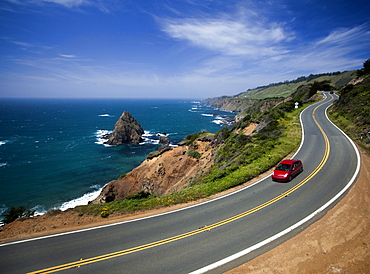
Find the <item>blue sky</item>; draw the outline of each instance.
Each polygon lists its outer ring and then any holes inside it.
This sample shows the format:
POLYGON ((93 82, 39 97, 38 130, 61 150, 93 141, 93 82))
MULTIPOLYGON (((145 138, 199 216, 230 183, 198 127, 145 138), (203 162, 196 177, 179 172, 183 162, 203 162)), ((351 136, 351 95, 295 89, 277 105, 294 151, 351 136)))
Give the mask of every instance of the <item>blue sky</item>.
POLYGON ((204 98, 238 94, 250 88, 319 73, 359 69, 370 56, 370 1, 366 0, 273 0, 267 1, 253 0, 58 0, 0 0, 0 97, 99 98, 204 98))

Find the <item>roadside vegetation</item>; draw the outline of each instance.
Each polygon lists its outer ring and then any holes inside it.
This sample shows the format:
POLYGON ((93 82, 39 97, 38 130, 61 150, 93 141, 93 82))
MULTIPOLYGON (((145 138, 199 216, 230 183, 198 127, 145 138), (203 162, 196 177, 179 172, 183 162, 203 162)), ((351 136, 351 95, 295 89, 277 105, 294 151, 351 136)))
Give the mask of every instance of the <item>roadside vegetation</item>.
POLYGON ((363 68, 357 71, 359 79, 358 83, 354 85, 352 84, 347 85, 339 90, 339 99, 329 111, 329 115, 330 119, 344 131, 358 144, 366 150, 369 155, 370 151, 370 58, 364 64, 363 68))

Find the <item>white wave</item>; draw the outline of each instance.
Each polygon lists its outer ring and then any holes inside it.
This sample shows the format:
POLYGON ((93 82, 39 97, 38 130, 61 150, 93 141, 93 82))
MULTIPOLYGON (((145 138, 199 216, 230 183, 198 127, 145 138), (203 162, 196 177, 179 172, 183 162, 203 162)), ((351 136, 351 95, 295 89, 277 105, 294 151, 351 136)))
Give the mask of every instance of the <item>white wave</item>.
POLYGON ((152 132, 144 130, 144 134, 142 136, 146 137, 150 137, 154 135, 150 133, 152 132))
POLYGON ((143 139, 144 141, 140 143, 139 144, 139 145, 152 144, 159 144, 159 140, 158 139, 154 139, 148 138, 143 137, 143 139))
POLYGON ((211 114, 201 114, 202 116, 213 117, 215 115, 211 114))
POLYGON ((93 200, 96 198, 97 198, 101 191, 101 189, 94 191, 86 194, 79 198, 66 202, 61 205, 59 209, 63 211, 67 210, 67 209, 82 205, 87 205, 89 201, 93 200))
POLYGON ((3 167, 7 165, 7 162, 3 163, 0 163, 0 167, 3 167))
POLYGON ((226 123, 222 120, 217 119, 212 121, 212 122, 216 124, 220 124, 219 125, 226 123))
MULTIPOLYGON (((2 215, 5 214, 8 209, 3 203, 1 206, 0 204, 0 216, 4 216, 2 215)), ((0 227, 4 225, 4 224, 0 219, 0 227)))
POLYGON ((157 133, 157 137, 158 136, 166 137, 170 135, 166 133, 165 133, 157 133))
MULTIPOLYGON (((29 210, 35 210, 33 216, 37 216, 45 214, 47 211, 45 208, 39 205, 38 205, 34 207, 29 210)), ((0 206, 0 216, 4 216, 2 215, 4 214, 10 209, 3 204, 1 205, 0 206)), ((0 219, 0 227, 4 225, 5 225, 0 219)))
POLYGON ((95 134, 96 138, 97 136, 97 142, 96 140, 95 144, 100 144, 108 147, 109 146, 111 145, 104 144, 107 142, 107 139, 105 139, 102 137, 108 134, 112 133, 112 131, 106 130, 97 130, 95 134))
MULTIPOLYGON (((96 190, 100 190, 101 189, 100 185, 96 184, 95 184, 91 186, 90 187, 90 188, 96 190)), ((109 157, 111 157, 110 155, 109 157)))
POLYGON ((155 144, 155 145, 159 144, 159 139, 156 139, 150 137, 156 136, 158 137, 161 136, 166 137, 170 135, 171 134, 165 133, 159 133, 153 134, 149 131, 144 130, 145 133, 141 136, 143 138, 143 142, 139 143, 139 145, 151 144, 155 144))
POLYGON ((35 212, 33 216, 39 216, 45 214, 47 211, 45 207, 40 205, 37 205, 33 207, 32 206, 31 210, 35 210, 35 212))
POLYGON ((4 141, 0 141, 0 146, 3 145, 4 145, 10 141, 6 140, 4 141))
POLYGON ((97 116, 104 117, 115 117, 113 115, 107 114, 102 114, 97 116))

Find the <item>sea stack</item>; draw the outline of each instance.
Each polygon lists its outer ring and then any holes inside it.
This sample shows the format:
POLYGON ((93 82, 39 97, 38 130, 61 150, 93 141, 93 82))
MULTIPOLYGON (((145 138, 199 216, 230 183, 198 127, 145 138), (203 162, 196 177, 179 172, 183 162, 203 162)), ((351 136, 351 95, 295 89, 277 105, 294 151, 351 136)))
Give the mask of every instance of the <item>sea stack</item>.
POLYGON ((116 123, 113 132, 103 137, 108 140, 105 144, 111 145, 132 144, 138 144, 144 140, 140 137, 145 133, 141 126, 133 117, 128 111, 124 111, 116 123))

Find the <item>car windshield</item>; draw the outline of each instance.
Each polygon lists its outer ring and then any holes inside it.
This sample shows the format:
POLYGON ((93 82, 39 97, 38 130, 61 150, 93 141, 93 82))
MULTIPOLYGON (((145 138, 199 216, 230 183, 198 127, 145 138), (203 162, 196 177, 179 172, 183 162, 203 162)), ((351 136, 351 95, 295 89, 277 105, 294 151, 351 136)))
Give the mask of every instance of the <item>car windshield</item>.
POLYGON ((276 170, 285 171, 289 171, 291 166, 290 164, 284 164, 280 163, 276 168, 276 170))

